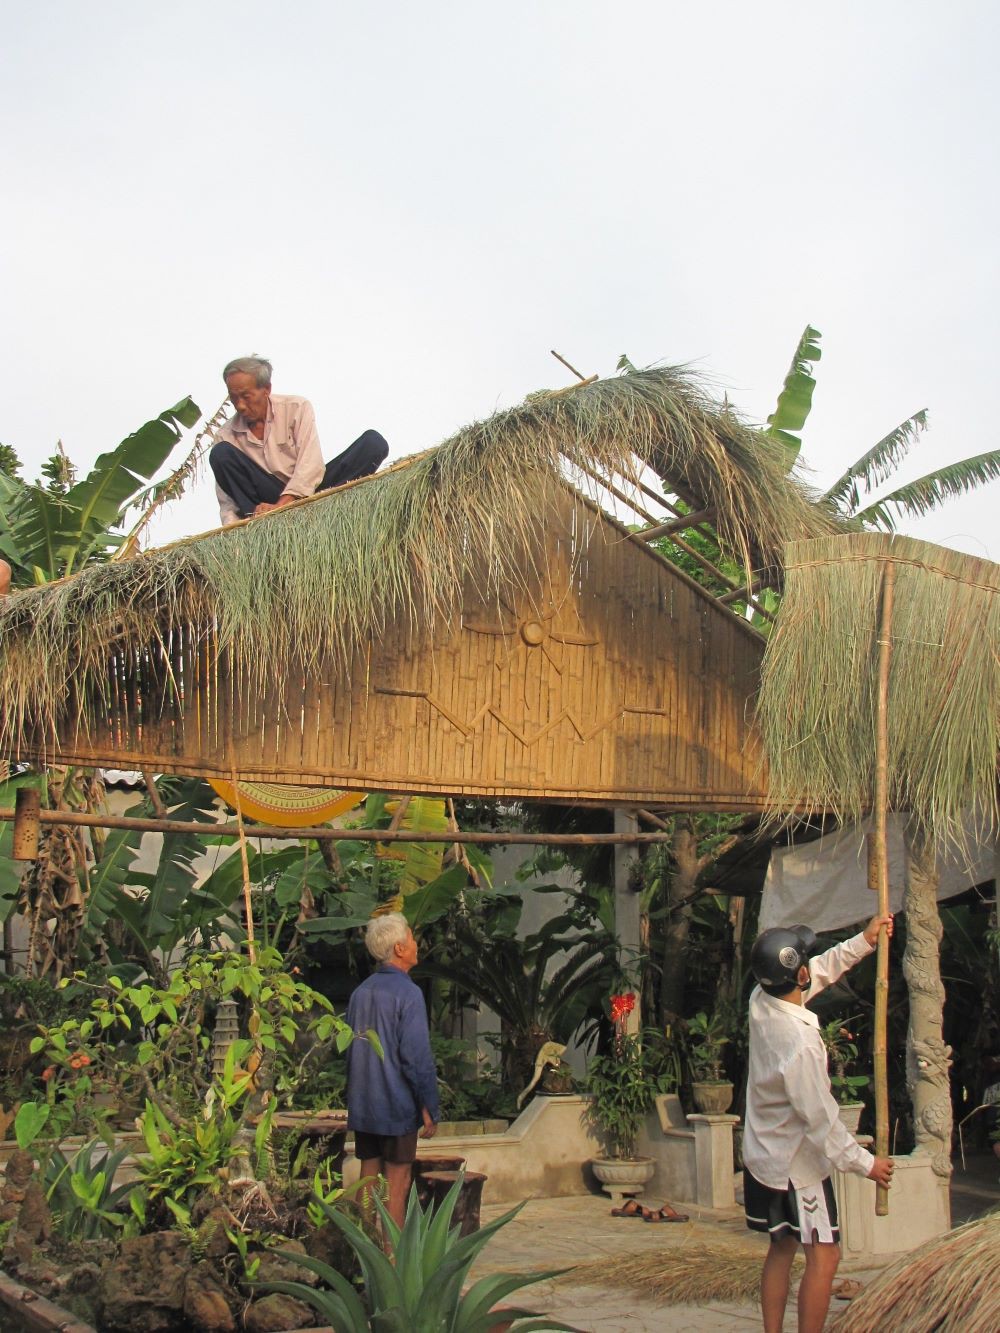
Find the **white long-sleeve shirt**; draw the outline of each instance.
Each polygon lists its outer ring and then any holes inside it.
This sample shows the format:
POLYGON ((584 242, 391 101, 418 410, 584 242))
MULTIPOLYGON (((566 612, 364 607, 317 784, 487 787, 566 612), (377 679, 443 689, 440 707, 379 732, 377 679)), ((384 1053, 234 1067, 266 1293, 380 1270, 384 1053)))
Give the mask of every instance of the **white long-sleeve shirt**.
MULTIPOLYGON (((745 1166, 758 1181, 774 1189, 785 1190, 790 1182, 796 1189, 817 1184, 831 1173, 832 1168, 867 1176, 875 1160, 871 1153, 858 1144, 839 1118, 827 1070, 827 1058, 816 1015, 801 1005, 767 995, 758 987, 752 992, 749 1008, 749 1058, 743 1157, 745 1166)), ((803 998, 805 1004, 873 951, 862 933, 809 961, 811 984, 803 998)))

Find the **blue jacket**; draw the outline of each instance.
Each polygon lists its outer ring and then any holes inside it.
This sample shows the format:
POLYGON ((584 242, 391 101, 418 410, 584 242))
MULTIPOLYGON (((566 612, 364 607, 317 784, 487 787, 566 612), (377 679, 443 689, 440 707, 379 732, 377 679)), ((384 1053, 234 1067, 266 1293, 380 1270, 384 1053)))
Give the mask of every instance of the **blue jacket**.
POLYGON ((436 1123, 440 1118, 436 1071, 431 1051, 427 1018, 423 997, 417 985, 401 970, 385 963, 354 990, 349 1002, 345 1020, 357 1035, 347 1050, 348 1096, 348 1127, 373 1134, 397 1136, 410 1133, 422 1126, 421 1108, 425 1106, 436 1123), (382 1044, 384 1058, 380 1058, 363 1033, 373 1028, 382 1044))

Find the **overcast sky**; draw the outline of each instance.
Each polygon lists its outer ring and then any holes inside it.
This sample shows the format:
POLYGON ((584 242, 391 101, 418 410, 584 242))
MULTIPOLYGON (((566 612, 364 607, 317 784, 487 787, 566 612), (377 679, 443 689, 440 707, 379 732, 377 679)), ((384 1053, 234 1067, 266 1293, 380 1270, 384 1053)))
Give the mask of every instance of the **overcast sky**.
MULTIPOLYGON (((990 405, 997 303, 997 5, 983 0, 849 0, 823 5, 790 0, 612 3, 589 0, 384 0, 379 4, 289 0, 289 4, 48 0, 6 7, 0 57, 3 406, 0 439, 18 449, 30 478, 59 438, 81 466, 187 392, 210 414, 225 392, 218 373, 228 358, 257 351, 275 362, 275 389, 312 398, 328 458, 371 425, 388 437, 394 457, 436 443, 466 422, 569 379, 548 353, 556 347, 585 373, 610 373, 623 350, 638 364, 694 362, 753 419, 768 414, 805 323, 822 330, 824 355, 804 452, 819 482, 828 482, 905 416, 927 406, 932 424, 904 477, 998 446, 990 405)), ((906 530, 1000 561, 996 485, 906 530)), ((214 489, 207 478, 159 524, 158 541, 216 524, 214 489)))

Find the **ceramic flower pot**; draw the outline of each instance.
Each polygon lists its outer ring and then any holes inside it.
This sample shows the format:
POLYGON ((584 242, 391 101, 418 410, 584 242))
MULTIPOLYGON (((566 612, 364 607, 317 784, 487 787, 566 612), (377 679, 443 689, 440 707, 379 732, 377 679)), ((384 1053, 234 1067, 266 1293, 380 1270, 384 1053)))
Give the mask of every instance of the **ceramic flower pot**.
POLYGON ((692 1093, 697 1110, 703 1114, 710 1115, 718 1115, 725 1114, 729 1109, 732 1103, 734 1090, 732 1082, 693 1082, 692 1087, 692 1093))
POLYGON ((594 1175, 614 1201, 624 1196, 634 1196, 643 1192, 646 1183, 652 1178, 655 1168, 654 1160, 649 1157, 638 1157, 630 1159, 593 1158, 590 1162, 594 1175))
POLYGON ((852 1134, 857 1134, 862 1113, 864 1109, 864 1103, 860 1102, 838 1104, 838 1114, 841 1121, 852 1134))

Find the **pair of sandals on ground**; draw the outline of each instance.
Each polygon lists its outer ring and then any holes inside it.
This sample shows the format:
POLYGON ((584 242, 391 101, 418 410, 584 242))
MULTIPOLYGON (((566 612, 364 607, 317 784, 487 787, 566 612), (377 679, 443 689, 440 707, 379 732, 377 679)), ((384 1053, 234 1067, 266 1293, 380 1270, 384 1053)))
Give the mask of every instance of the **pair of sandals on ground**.
POLYGON ((687 1214, 678 1213, 669 1203, 664 1203, 659 1209, 651 1209, 643 1206, 634 1198, 629 1198, 621 1208, 611 1208, 611 1217, 631 1218, 650 1223, 660 1223, 687 1222, 689 1218, 687 1214))

